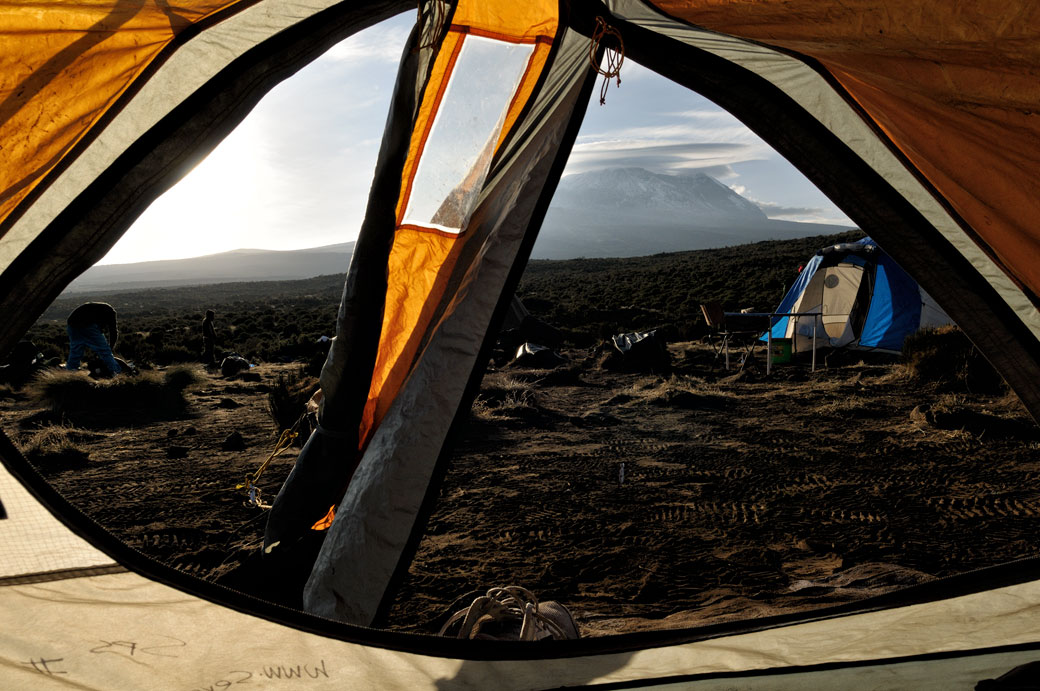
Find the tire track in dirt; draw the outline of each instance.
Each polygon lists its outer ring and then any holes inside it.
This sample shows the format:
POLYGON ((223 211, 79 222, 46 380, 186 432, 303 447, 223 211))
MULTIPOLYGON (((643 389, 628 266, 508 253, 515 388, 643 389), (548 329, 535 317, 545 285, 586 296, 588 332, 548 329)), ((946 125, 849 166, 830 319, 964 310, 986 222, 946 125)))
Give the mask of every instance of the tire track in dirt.
MULTIPOLYGON (((612 404, 591 402, 599 413, 615 419, 610 425, 555 425, 543 433, 528 431, 514 440, 497 439, 492 449, 470 440, 457 454, 454 467, 468 466, 462 484, 476 483, 516 491, 504 508, 511 525, 498 529, 473 525, 472 535, 495 544, 496 560, 511 567, 515 578, 548 591, 594 621, 600 608, 658 617, 711 600, 707 592, 780 603, 790 581, 783 566, 829 552, 837 569, 872 563, 893 564, 923 576, 973 568, 1003 553, 1018 555, 1040 512, 1038 497, 1020 490, 1040 474, 1040 466, 1022 469, 1022 444, 984 441, 959 432, 921 430, 886 415, 908 415, 910 398, 894 400, 890 382, 884 386, 840 385, 792 417, 791 430, 775 430, 775 405, 761 401, 762 385, 739 383, 728 411, 681 410, 639 401, 640 395, 623 395, 612 404), (869 408, 875 394, 884 413, 864 417, 854 428, 837 431, 813 418, 812 405, 831 405, 842 420, 844 399, 855 395, 859 411, 869 408), (962 494, 980 498, 969 504, 937 500, 962 494), (542 507, 553 503, 573 505, 575 514, 542 507), (729 545, 726 557, 711 556, 716 545, 729 545), (532 482, 559 495, 540 494, 532 482), (998 524, 1001 541, 992 539, 998 524)), ((449 561, 421 549, 417 562, 425 588, 433 587, 430 565, 448 568, 449 561)), ((474 552, 467 559, 463 542, 453 544, 452 559, 478 574, 492 573, 474 552)), ((584 379, 604 389, 628 391, 624 376, 583 372, 584 379)), ((546 386, 538 391, 555 409, 573 415, 576 408, 546 386)), ((841 372, 823 372, 785 395, 799 398, 799 387, 824 386, 841 372)), ((817 601, 847 602, 856 588, 839 595, 818 594, 817 601)), ((664 385, 641 380, 641 391, 664 385)), ((481 521, 477 512, 455 519, 481 521)), ((452 528, 435 520, 438 533, 452 528)))
MULTIPOLYGON (((776 612, 845 601, 927 577, 941 576, 1040 553, 1035 537, 1040 528, 1040 464, 1034 442, 912 425, 908 411, 935 395, 893 379, 873 390, 846 382, 850 369, 824 369, 800 379, 724 382, 717 372, 697 371, 698 381, 621 375, 591 368, 581 371, 588 387, 538 385, 533 401, 546 412, 517 410, 515 419, 481 422, 457 447, 419 548, 390 615, 391 626, 418 632, 463 592, 510 581, 570 606, 586 633, 603 633, 596 623, 612 619, 615 632, 639 620, 646 626, 678 625, 662 617, 688 611, 694 624, 753 614, 760 605, 776 612), (869 588, 790 589, 793 579, 837 576, 874 565, 915 572, 901 580, 878 576, 869 588), (722 408, 670 406, 668 395, 652 402, 640 399, 677 386, 704 387, 704 398, 726 397, 722 408), (626 392, 637 383, 643 388, 621 405, 604 404, 612 392, 626 392), (868 415, 850 424, 844 415, 874 405, 892 416, 868 415), (814 411, 818 406, 831 406, 827 424, 814 411), (802 407, 783 415, 795 399, 802 407)), ((262 537, 265 514, 242 506, 244 497, 232 488, 265 457, 269 447, 264 388, 215 382, 190 419, 95 438, 87 464, 50 472, 54 486, 141 552, 211 580, 249 561, 262 537), (242 428, 248 452, 220 453, 223 437, 242 428), (192 446, 187 459, 169 460, 163 452, 169 443, 192 446), (232 395, 242 406, 231 411, 212 407, 217 397, 232 395), (183 435, 188 423, 199 431, 188 442, 183 435)), ((293 464, 287 458, 272 465, 262 481, 269 501, 293 464)), ((263 580, 243 567, 237 588, 263 580)), ((264 364, 265 387, 283 369, 264 364)), ((879 377, 887 368, 860 370, 879 377)))
POLYGON ((992 518, 996 517, 1033 518, 1040 516, 1040 499, 1024 500, 1003 496, 991 496, 957 497, 942 497, 926 499, 926 504, 935 510, 938 515, 942 518, 969 519, 974 518, 992 518))

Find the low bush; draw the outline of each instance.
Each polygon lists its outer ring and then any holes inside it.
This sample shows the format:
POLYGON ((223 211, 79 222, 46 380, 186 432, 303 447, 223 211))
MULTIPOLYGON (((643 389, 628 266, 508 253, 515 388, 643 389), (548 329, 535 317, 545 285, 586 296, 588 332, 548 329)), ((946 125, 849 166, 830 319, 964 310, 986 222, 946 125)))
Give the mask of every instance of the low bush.
POLYGON ((155 356, 156 362, 161 365, 177 364, 182 363, 197 362, 200 358, 199 352, 194 352, 183 346, 166 346, 157 352, 155 356))
POLYGON ((298 374, 290 372, 279 376, 268 395, 268 412, 276 427, 276 432, 291 429, 303 418, 298 429, 297 445, 303 445, 311 431, 309 422, 305 419, 306 405, 319 387, 318 379, 302 371, 298 374))
POLYGON ((933 384, 943 391, 982 393, 1000 393, 1006 390, 1006 383, 958 327, 949 325, 936 328, 924 329, 906 338, 902 352, 906 374, 913 382, 933 384))
POLYGON ((64 469, 85 464, 89 459, 89 453, 79 447, 80 443, 94 441, 99 435, 66 425, 48 425, 34 432, 21 446, 21 450, 28 460, 36 465, 43 471, 64 469))
POLYGON ((187 409, 187 401, 183 392, 201 379, 191 366, 173 367, 165 372, 146 372, 136 376, 119 376, 104 380, 93 380, 84 373, 61 370, 44 371, 27 388, 27 394, 38 405, 46 408, 57 417, 87 425, 100 426, 116 426, 149 420, 174 419, 183 415, 187 409))

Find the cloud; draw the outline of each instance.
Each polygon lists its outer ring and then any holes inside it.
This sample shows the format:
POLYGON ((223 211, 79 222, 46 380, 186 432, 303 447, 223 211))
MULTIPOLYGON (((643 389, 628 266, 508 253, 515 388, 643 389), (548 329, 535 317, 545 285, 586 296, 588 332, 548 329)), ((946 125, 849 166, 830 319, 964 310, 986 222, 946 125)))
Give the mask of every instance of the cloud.
POLYGON ((407 19, 403 16, 390 22, 374 26, 350 37, 333 46, 315 62, 320 63, 330 63, 347 62, 354 63, 375 61, 397 64, 400 59, 404 45, 414 22, 414 13, 407 13, 407 19))
POLYGON ((719 180, 723 180, 735 177, 738 175, 731 165, 716 165, 714 166, 700 166, 690 169, 707 175, 719 180))
POLYGON ((634 166, 662 173, 675 173, 695 170, 713 175, 733 177, 732 164, 770 158, 776 155, 769 146, 729 113, 704 107, 646 114, 639 118, 643 124, 610 128, 606 131, 579 135, 568 164, 567 173, 576 173, 600 168, 634 166))
POLYGON ((765 202, 758 201, 754 202, 771 218, 782 218, 798 216, 820 215, 824 209, 807 207, 786 207, 774 202, 765 202))
POLYGON ((761 154, 756 147, 740 142, 695 142, 621 139, 580 142, 574 147, 567 165, 567 173, 571 174, 606 168, 623 167, 639 167, 656 172, 673 174, 681 172, 698 171, 717 177, 733 177, 732 164, 760 158, 761 154))
POLYGON ((590 134, 579 137, 578 143, 594 140, 630 140, 647 144, 672 142, 697 143, 714 142, 739 143, 766 150, 769 146, 739 122, 700 120, 691 120, 686 122, 662 123, 621 128, 600 134, 590 134))
MULTIPOLYGON (((848 218, 835 209, 828 209, 813 207, 789 207, 773 202, 764 202, 751 199, 771 219, 804 222, 833 224, 847 226, 853 225, 848 218)), ((737 192, 748 198, 743 193, 737 192)))

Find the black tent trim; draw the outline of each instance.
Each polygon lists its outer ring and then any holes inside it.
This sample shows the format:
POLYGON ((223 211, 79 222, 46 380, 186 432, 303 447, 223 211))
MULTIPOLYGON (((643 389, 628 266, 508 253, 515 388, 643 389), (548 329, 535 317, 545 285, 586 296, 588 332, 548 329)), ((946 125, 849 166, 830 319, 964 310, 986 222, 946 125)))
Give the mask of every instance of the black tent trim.
MULTIPOLYGON (((0 456, 12 473, 70 529, 104 550, 132 570, 190 593, 272 621, 350 641, 425 654, 439 654, 466 659, 531 659, 532 648, 524 644, 459 642, 431 637, 376 631, 319 619, 204 582, 153 561, 137 552, 108 533, 50 488, 21 455, 6 435, 0 435, 0 456)), ((904 591, 844 608, 836 608, 805 614, 687 630, 630 634, 609 639, 561 643, 550 650, 538 650, 534 657, 550 658, 629 651, 647 647, 669 645, 839 616, 948 598, 1006 585, 1034 580, 1040 575, 1040 560, 1031 560, 1001 566, 904 591)), ((162 181, 153 180, 147 192, 153 192, 168 181, 173 167, 165 164, 149 170, 149 164, 161 162, 160 150, 178 144, 166 138, 174 132, 196 131, 207 138, 192 153, 197 153, 228 129, 229 120, 196 120, 185 103, 163 120, 164 133, 157 128, 125 154, 104 178, 109 188, 98 182, 80 196, 75 205, 81 214, 95 213, 102 201, 89 199, 92 193, 118 200, 132 188, 139 194, 145 189, 130 185, 123 189, 116 181, 115 170, 162 173, 162 181)), ((41 275, 30 278, 46 248, 38 243, 43 236, 54 238, 75 221, 68 208, 0 280, 0 291, 7 292, 19 285, 11 279, 43 281, 41 275)), ((909 226, 913 226, 927 237, 936 233, 918 212, 905 210, 906 201, 889 200, 888 210, 909 226)), ((137 207, 121 205, 103 236, 94 238, 94 251, 119 232, 137 207)), ((507 286, 515 286, 534 241, 536 223, 532 222, 520 253, 510 272, 507 286)), ((210 105, 197 104, 212 118, 220 112, 220 94, 214 82, 196 97, 210 105)), ((963 258, 944 243, 939 246, 950 255, 943 260, 952 266, 960 265, 957 274, 985 283, 963 258)), ((269 72, 240 65, 243 73, 262 80, 262 84, 252 84, 247 100, 278 80, 269 72)), ((536 219, 543 216, 550 197, 549 190, 555 183, 562 154, 562 147, 553 166, 553 173, 537 203, 536 219)), ((875 198, 885 198, 889 193, 885 184, 872 189, 871 176, 861 171, 864 192, 875 198)), ((82 259, 74 265, 62 265, 47 290, 64 281, 84 263, 82 259)), ((993 652, 988 649, 905 659, 938 659, 993 652)), ((478 369, 471 375, 464 400, 471 399, 478 369)), ((28 305, 46 304, 53 295, 35 297, 28 305)), ((495 319, 499 321, 506 301, 500 297, 495 319)), ((238 118, 248 106, 241 100, 234 112, 238 118)), ((987 284, 986 297, 996 296, 998 306, 1004 303, 987 284)), ((488 343, 486 336, 478 362, 484 360, 488 343)), ((1028 644, 1010 649, 1032 651, 1036 645, 1028 644)), ((178 163, 184 163, 190 155, 182 151, 178 163)), ((1037 345, 1030 333, 1029 338, 1021 342, 1037 345)), ((1009 312, 1012 325, 1021 321, 1009 312)), ((229 83, 241 84, 228 75, 229 83)), ((1035 369, 1036 353, 1030 355, 1035 369)), ((661 42, 661 37, 652 35, 653 41, 661 42)), ((442 461, 447 445, 440 451, 442 461)), ((903 252, 909 253, 912 247, 904 247, 903 252)), ((30 321, 37 313, 33 307, 30 321)), ((640 43, 637 39, 635 45, 638 53, 640 43)), ((265 51, 273 46, 264 43, 265 51)), ((649 51, 652 43, 642 47, 649 51)), ((1009 319, 1006 313, 999 320, 1009 319)))
MULTIPOLYGON (((531 648, 501 643, 461 643, 435 638, 371 630, 323 620, 202 581, 150 560, 115 538, 64 500, 32 469, 5 435, 0 438, 0 452, 10 470, 74 532, 100 547, 130 569, 183 590, 280 623, 350 641, 428 654, 434 651, 465 659, 522 659, 530 656, 531 648)), ((941 599, 1035 579, 1040 573, 1040 560, 1001 566, 934 584, 928 584, 877 599, 822 611, 696 629, 629 634, 602 641, 568 642, 546 653, 545 657, 568 657, 578 655, 629 651, 645 647, 669 645, 845 615, 941 599)), ((163 121, 164 129, 156 128, 119 161, 124 172, 149 163, 149 156, 164 146, 176 145, 162 136, 196 127, 215 137, 212 119, 189 117, 192 102, 183 104, 163 121)), ((512 295, 508 289, 516 286, 536 237, 537 220, 543 217, 565 160, 566 145, 558 151, 517 259, 513 263, 503 296, 512 295)), ((712 56, 698 55, 704 63, 722 62, 702 77, 716 86, 730 76, 746 77, 736 84, 749 88, 746 72, 712 56)), ((233 78, 229 70, 243 79, 258 78, 267 87, 279 80, 250 61, 234 63, 221 74, 222 80, 233 78)), ((638 55, 663 41, 661 37, 629 25, 626 29, 634 39, 625 44, 638 55)), ((219 89, 215 81, 196 97, 211 118, 219 108, 219 89)), ((283 54, 305 40, 299 26, 294 38, 279 52, 266 42, 264 54, 283 54)), ((797 117, 803 111, 794 107, 791 118, 807 129, 820 126, 814 119, 797 117)), ((104 186, 100 182, 80 196, 81 213, 91 208, 88 192, 101 192, 104 186)), ((473 399, 481 370, 476 368, 469 379, 465 400, 473 399)), ((568 124, 567 137, 571 144, 581 120, 576 117, 568 124)), ((496 320, 500 321, 507 302, 502 296, 496 309, 496 320)), ((485 336, 480 361, 486 362, 490 336, 485 336)), ((250 83, 251 89, 239 89, 255 97, 262 85, 250 83)), ((696 75, 682 74, 680 83, 690 86, 696 75)), ((742 106, 751 97, 742 93, 732 99, 742 106)), ((56 220, 46 232, 56 234, 62 224, 56 220)), ((468 408, 462 405, 456 413, 456 433, 458 421, 468 408)), ((443 446, 438 464, 442 469, 448 445, 443 446)), ((583 89, 588 93, 594 80, 587 79, 583 89)), ((106 193, 112 197, 122 190, 111 189, 106 193)), ((72 212, 68 210, 59 218, 66 221, 72 212)), ((4 280, 20 272, 5 273, 4 280)), ((888 185, 877 185, 882 194, 888 185)), ((25 263, 34 257, 31 251, 25 263)))

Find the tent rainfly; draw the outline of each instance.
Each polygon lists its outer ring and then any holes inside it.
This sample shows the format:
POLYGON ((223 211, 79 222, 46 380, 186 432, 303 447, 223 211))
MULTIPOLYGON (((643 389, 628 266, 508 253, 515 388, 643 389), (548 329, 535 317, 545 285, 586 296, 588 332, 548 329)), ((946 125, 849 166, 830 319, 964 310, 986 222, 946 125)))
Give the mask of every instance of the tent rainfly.
POLYGON ((900 352, 906 337, 922 328, 951 324, 950 318, 921 287, 868 237, 856 242, 822 248, 805 264, 796 281, 776 309, 776 313, 816 314, 820 317, 778 317, 772 325, 771 337, 793 339, 796 351, 803 352, 814 348, 814 319, 816 319, 815 347, 827 347, 900 352))
MULTIPOLYGON (((113 538, 47 485, 6 436, 0 435, 0 674, 6 689, 228 688, 243 681, 268 688, 531 689, 589 684, 618 688, 765 689, 966 689, 1040 657, 1040 563, 1027 561, 948 579, 857 604, 771 619, 549 644, 449 640, 373 629, 397 573, 407 566, 453 419, 465 414, 574 141, 598 75, 591 65, 618 43, 597 30, 604 24, 620 35, 626 56, 722 105, 790 160, 927 290, 998 369, 1035 417, 1040 411, 1040 109, 1040 4, 1019 0, 923 4, 884 0, 419 0, 416 25, 402 58, 368 203, 339 309, 337 335, 320 380, 325 394, 317 428, 275 503, 265 540, 272 558, 288 554, 314 523, 329 529, 297 611, 256 600, 150 561, 113 538), (259 672, 276 668, 296 673, 281 681, 259 672), (450 126, 460 113, 477 118, 464 128, 450 126)), ((0 352, 8 352, 64 287, 107 252, 144 208, 212 149, 271 87, 345 37, 417 5, 406 0, 41 0, 0 5, 0 352)))

